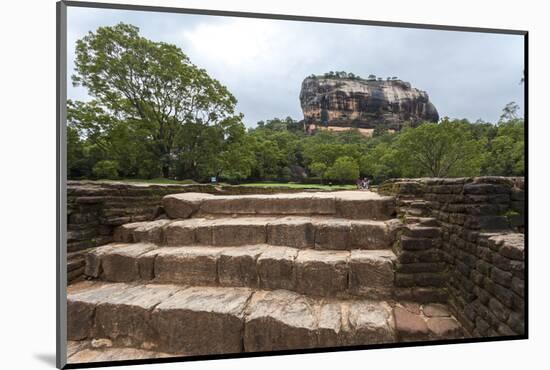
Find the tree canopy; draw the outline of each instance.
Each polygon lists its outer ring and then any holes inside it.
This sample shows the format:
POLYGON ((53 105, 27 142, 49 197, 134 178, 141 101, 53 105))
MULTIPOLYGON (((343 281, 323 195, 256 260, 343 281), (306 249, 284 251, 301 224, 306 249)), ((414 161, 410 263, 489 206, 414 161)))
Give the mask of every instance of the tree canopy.
POLYGON ((121 23, 112 27, 101 27, 76 42, 75 73, 72 77, 73 84, 85 87, 93 100, 87 102, 69 101, 68 108, 69 124, 86 140, 96 146, 104 157, 117 162, 118 171, 124 176, 137 176, 139 171, 144 171, 142 164, 146 163, 148 175, 159 174, 167 178, 180 174, 190 177, 201 177, 207 173, 220 174, 225 171, 247 175, 248 161, 232 154, 245 132, 241 115, 235 112, 236 99, 220 82, 210 77, 205 71, 192 64, 187 56, 177 46, 149 40, 139 35, 139 28, 121 23), (228 163, 229 158, 236 160, 228 163))
MULTIPOLYGON (((225 181, 252 181, 263 180, 352 183, 359 177, 370 177, 375 184, 392 177, 505 175, 524 175, 524 123, 518 113, 519 106, 512 102, 506 105, 498 122, 494 123, 443 118, 439 123, 424 123, 415 128, 405 126, 401 132, 390 133, 386 126, 379 126, 370 137, 365 137, 356 129, 334 133, 320 129, 312 134, 306 134, 304 124, 289 117, 261 121, 253 128, 245 129, 242 114, 236 112, 236 98, 221 83, 193 64, 181 49, 173 45, 152 41, 140 36, 138 27, 122 23, 111 27, 101 27, 77 41, 73 83, 87 88, 90 101, 68 101, 67 149, 69 178, 153 178, 160 177, 204 181, 215 175, 225 181)), ((329 72, 327 76, 356 79, 361 77, 345 72, 329 72)), ((367 79, 377 79, 373 74, 367 79)))

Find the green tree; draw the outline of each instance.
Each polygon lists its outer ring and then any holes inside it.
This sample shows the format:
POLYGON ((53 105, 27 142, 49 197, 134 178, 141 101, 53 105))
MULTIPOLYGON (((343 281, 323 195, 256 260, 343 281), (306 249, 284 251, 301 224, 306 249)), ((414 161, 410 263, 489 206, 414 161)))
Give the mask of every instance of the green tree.
POLYGON ((380 142, 366 153, 367 154, 360 159, 360 171, 362 175, 371 179, 375 183, 379 183, 393 177, 401 177, 400 169, 400 165, 397 159, 396 150, 391 145, 391 143, 385 142, 380 142))
MULTIPOLYGON (((112 27, 101 27, 76 42, 75 73, 72 77, 73 84, 84 86, 93 100, 87 103, 77 102, 69 105, 70 122, 83 130, 83 135, 89 134, 96 139, 106 135, 117 125, 127 125, 133 134, 139 133, 144 146, 159 163, 163 177, 170 177, 173 173, 176 159, 184 158, 189 161, 184 166, 192 176, 198 176, 196 150, 207 127, 216 127, 224 133, 224 138, 232 142, 239 139, 231 136, 235 131, 234 126, 242 126, 241 116, 235 113, 236 100, 223 85, 190 62, 189 58, 176 46, 161 42, 154 42, 139 35, 139 28, 121 23, 112 27)), ((97 140, 97 145, 106 145, 105 141, 97 140)))
POLYGON ((524 125, 523 120, 514 120, 499 124, 496 136, 488 145, 489 149, 484 165, 484 174, 490 175, 511 176, 523 176, 525 163, 524 154, 524 125))
POLYGON ((407 177, 418 177, 425 176, 438 177, 461 176, 471 176, 479 174, 483 158, 482 153, 484 142, 473 138, 466 123, 444 120, 440 123, 423 123, 418 127, 405 129, 398 137, 393 146, 396 151, 396 157, 401 167, 401 173, 407 177))
POLYGON ((343 156, 338 158, 337 158, 333 165, 326 170, 325 174, 326 178, 342 182, 346 182, 353 181, 359 178, 359 166, 354 158, 347 156, 343 156))
POLYGON ((311 173, 315 176, 320 177, 322 183, 325 178, 325 174, 327 169, 327 166, 323 163, 313 162, 315 163, 310 164, 309 169, 311 173))
POLYGON ((103 160, 98 162, 97 162, 93 168, 93 173, 96 178, 103 179, 118 179, 118 164, 116 161, 108 160, 103 160))
POLYGON ((511 121, 517 120, 519 118, 518 113, 519 109, 519 105, 517 103, 513 102, 509 102, 503 109, 502 113, 499 120, 498 124, 505 123, 511 121))
POLYGON ((70 126, 67 129, 67 169, 69 178, 89 177, 91 173, 91 168, 88 162, 86 154, 86 144, 80 137, 77 130, 70 126))

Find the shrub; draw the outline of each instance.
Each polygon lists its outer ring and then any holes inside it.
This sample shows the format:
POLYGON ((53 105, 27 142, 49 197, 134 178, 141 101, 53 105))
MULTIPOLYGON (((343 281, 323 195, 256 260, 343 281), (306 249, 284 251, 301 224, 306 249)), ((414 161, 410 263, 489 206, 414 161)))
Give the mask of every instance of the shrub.
POLYGON ((333 165, 326 171, 325 176, 326 178, 342 182, 347 182, 355 180, 359 178, 359 167, 356 161, 351 157, 347 156, 343 156, 336 159, 333 165))
POLYGON ((118 162, 111 160, 103 160, 96 163, 92 171, 94 176, 99 179, 118 179, 118 162))

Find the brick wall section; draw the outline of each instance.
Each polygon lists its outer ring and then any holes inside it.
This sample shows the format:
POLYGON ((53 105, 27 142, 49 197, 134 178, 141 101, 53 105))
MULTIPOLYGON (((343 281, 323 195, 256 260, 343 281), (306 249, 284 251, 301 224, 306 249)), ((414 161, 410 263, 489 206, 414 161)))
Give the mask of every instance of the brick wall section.
POLYGON ((67 221, 68 237, 67 243, 68 259, 68 279, 70 283, 82 277, 84 269, 84 262, 83 251, 111 242, 114 228, 125 223, 151 220, 161 213, 161 201, 164 196, 170 194, 188 192, 198 192, 216 194, 236 195, 243 194, 259 194, 304 191, 299 189, 232 186, 216 186, 208 184, 172 185, 137 184, 114 182, 74 181, 68 181, 67 188, 68 217, 67 221))
POLYGON ((380 186, 380 193, 395 195, 398 215, 406 225, 397 247, 398 257, 396 276, 396 285, 411 284, 439 287, 448 293, 448 302, 463 325, 472 336, 489 336, 524 334, 524 178, 480 177, 474 178, 440 179, 401 179, 391 180, 380 186), (439 234, 433 230, 432 238, 411 237, 411 231, 427 224, 439 230, 439 234))

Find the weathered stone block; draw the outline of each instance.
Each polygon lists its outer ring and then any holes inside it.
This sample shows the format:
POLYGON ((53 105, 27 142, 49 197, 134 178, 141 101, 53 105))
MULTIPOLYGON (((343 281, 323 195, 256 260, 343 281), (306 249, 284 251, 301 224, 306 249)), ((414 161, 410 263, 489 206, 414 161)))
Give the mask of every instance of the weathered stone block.
POLYGON ((504 216, 499 216, 493 215, 491 216, 468 216, 465 221, 464 224, 465 227, 474 229, 491 230, 504 230, 509 229, 510 225, 508 219, 504 216))
POLYGON ((395 273, 394 277, 395 285, 398 287, 414 287, 415 285, 414 274, 408 273, 395 273))
POLYGON ((463 333, 461 325, 457 321, 456 319, 449 317, 432 317, 427 320, 427 325, 431 335, 437 338, 447 339, 458 338, 462 337, 463 333))
POLYGON ((296 277, 296 288, 298 292, 321 296, 333 296, 341 292, 346 292, 348 285, 348 263, 350 252, 345 252, 306 250, 301 250, 298 255, 295 261, 296 277))
POLYGON ((93 316, 94 318, 95 305, 86 302, 76 301, 69 299, 67 301, 67 340, 83 340, 91 337, 93 326, 93 316))
POLYGON ((438 249, 428 249, 430 250, 414 251, 405 251, 401 252, 398 256, 398 262, 405 264, 409 263, 430 262, 437 262, 442 261, 442 252, 438 249))
POLYGON ((265 244, 267 240, 266 231, 266 222, 264 219, 248 218, 239 218, 233 219, 213 220, 211 225, 212 245, 229 246, 233 246, 259 244, 265 244))
POLYGON ((155 243, 159 244, 164 242, 164 228, 172 222, 172 220, 161 219, 161 220, 152 221, 141 223, 138 227, 134 228, 133 233, 133 242, 146 242, 155 243))
POLYGON ((257 261, 257 267, 260 280, 260 285, 262 288, 273 289, 282 289, 293 290, 295 287, 295 278, 294 261, 298 254, 298 250, 294 248, 282 247, 271 247, 264 251, 259 257, 257 261))
POLYGON ((477 330, 479 331, 482 336, 486 336, 490 328, 490 326, 482 317, 478 316, 479 317, 476 317, 475 325, 477 330))
POLYGON ((513 291, 517 294, 522 297, 524 296, 524 282, 523 280, 516 277, 514 277, 512 278, 511 287, 512 291, 513 291))
POLYGON ((101 260, 103 255, 111 251, 124 246, 129 245, 124 243, 114 243, 110 244, 96 248, 84 254, 85 262, 85 275, 96 278, 99 277, 102 271, 101 264, 101 260))
POLYGON ((266 246, 247 246, 245 247, 224 248, 219 257, 219 264, 218 271, 220 284, 226 286, 259 287, 259 281, 258 272, 256 266, 256 261, 261 254, 266 250, 266 246))
POLYGON ((506 307, 511 308, 513 307, 513 298, 514 294, 509 288, 505 288, 497 284, 496 283, 493 290, 497 299, 505 305, 506 307))
POLYGON ((270 222, 267 226, 267 243, 273 245, 277 245, 300 248, 313 248, 315 244, 315 229, 310 218, 303 217, 290 217, 270 222))
POLYGON ((82 282, 73 285, 68 288, 67 301, 67 340, 81 340, 92 337, 94 329, 94 317, 96 305, 102 302, 111 295, 119 293, 129 287, 125 284, 105 284, 82 282))
POLYGON ((400 244, 403 249, 406 250, 416 251, 417 250, 425 250, 434 247, 435 243, 437 239, 419 238, 415 238, 404 236, 402 236, 400 240, 400 244))
POLYGON ((491 194, 506 193, 510 191, 510 188, 508 187, 496 184, 491 184, 473 183, 464 185, 464 194, 491 194))
POLYGON ((226 353, 238 353, 243 351, 242 342, 242 334, 244 327, 244 310, 252 292, 246 288, 231 288, 192 287, 176 293, 158 305, 151 314, 153 326, 162 334, 159 339, 160 348, 172 352, 179 352, 191 355, 206 355, 226 353))
POLYGON ((317 222, 315 224, 316 231, 315 232, 315 247, 319 249, 344 250, 350 248, 351 237, 350 239, 351 224, 349 221, 337 220, 333 220, 329 221, 317 222))
POLYGON ((511 328, 505 324, 500 324, 497 329, 498 333, 505 336, 512 336, 517 334, 511 328))
POLYGON ((499 321, 504 322, 508 319, 508 316, 510 311, 501 303, 496 299, 492 297, 489 301, 489 307, 492 311, 496 318, 497 317, 499 321))
POLYGON ((442 287, 445 283, 445 275, 438 273, 431 273, 426 272, 414 274, 414 281, 417 286, 425 287, 428 286, 435 286, 442 287))
POLYGON ((436 227, 426 227, 414 226, 410 226, 404 230, 404 234, 407 236, 419 238, 436 238, 440 237, 440 229, 436 227))
POLYGON ((320 303, 318 302, 318 311, 317 315, 318 319, 317 330, 317 347, 334 347, 342 344, 342 335, 343 325, 342 308, 343 304, 340 302, 324 302, 320 303))
POLYGON ((382 197, 374 199, 349 199, 336 197, 336 212, 339 217, 351 219, 360 219, 383 220, 391 218, 395 212, 395 199, 392 197, 382 197))
POLYGON ((395 266, 395 271, 402 273, 411 273, 432 272, 441 272, 445 271, 446 267, 446 262, 434 262, 428 263, 420 262, 418 263, 411 263, 405 264, 397 263, 395 266))
POLYGON ((395 307, 393 311, 395 320, 395 326, 397 333, 398 339, 402 341, 406 341, 425 340, 429 333, 428 327, 421 315, 416 315, 400 307, 395 307))
POLYGON ((491 278, 494 282, 503 286, 509 288, 511 287, 512 277, 512 273, 505 271, 502 270, 494 266, 491 270, 491 278))
POLYGON ((375 303, 367 301, 353 301, 348 304, 346 311, 349 312, 347 323, 342 331, 340 343, 344 345, 360 345, 384 343, 392 343, 396 341, 395 327, 390 306, 384 302, 379 302, 375 303))
POLYGON ((373 290, 380 289, 388 289, 393 286, 394 276, 393 262, 396 256, 390 251, 376 251, 352 250, 349 262, 350 275, 349 282, 349 289, 354 294, 367 294, 373 290))
POLYGON ((122 225, 118 227, 114 230, 113 239, 116 242, 129 243, 134 242, 133 235, 133 231, 144 223, 140 222, 135 222, 133 223, 129 223, 122 225))
POLYGON ((449 311, 446 305, 435 303, 431 303, 422 306, 422 311, 426 317, 449 317, 450 315, 449 311))
POLYGON ((491 265, 485 261, 481 260, 478 260, 476 263, 476 269, 481 273, 486 276, 490 276, 491 265))
POLYGON ((512 259, 522 261, 524 260, 524 238, 523 234, 507 234, 503 235, 500 235, 490 238, 490 242, 500 245, 499 252, 502 256, 512 259))
POLYGON ((190 219, 185 221, 175 221, 170 224, 165 228, 164 232, 165 236, 165 240, 168 245, 181 245, 181 246, 194 244, 196 242, 195 233, 196 228, 200 221, 194 222, 190 222, 190 219))
MULTIPOLYGON (((307 297, 288 291, 280 290, 276 291, 262 291, 254 294, 248 306, 244 331, 244 351, 249 352, 282 350, 289 349, 303 349, 316 347, 318 343, 317 330, 317 318, 315 310, 315 302, 307 297)), ((220 333, 221 338, 226 334, 220 333)))
POLYGON ((350 236, 351 248, 360 249, 386 249, 391 247, 395 239, 391 231, 389 226, 382 222, 370 221, 353 221, 351 224, 350 236))
POLYGON ((196 285, 215 285, 217 282, 217 265, 221 249, 210 247, 166 247, 157 249, 157 255, 154 265, 154 273, 156 281, 196 285))
POLYGON ((148 252, 156 248, 156 246, 152 244, 142 243, 131 244, 112 249, 107 252, 102 254, 101 258, 102 278, 108 281, 119 282, 127 282, 140 280, 141 276, 140 271, 140 267, 138 261, 139 256, 148 252))
POLYGON ((167 215, 173 219, 181 218, 183 219, 188 218, 197 211, 204 200, 205 199, 213 197, 213 195, 202 193, 190 193, 174 194, 165 196, 162 200, 162 205, 167 215))
POLYGON ((139 286, 126 287, 107 298, 97 305, 94 320, 94 337, 99 338, 109 338, 113 340, 121 339, 128 343, 138 346, 145 342, 154 343, 158 342, 160 334, 155 327, 151 325, 150 311, 161 302, 182 288, 172 285, 137 285, 139 286))
POLYGON ((524 315, 521 314, 516 312, 511 312, 507 322, 507 325, 517 334, 524 334, 525 330, 525 319, 524 315))

